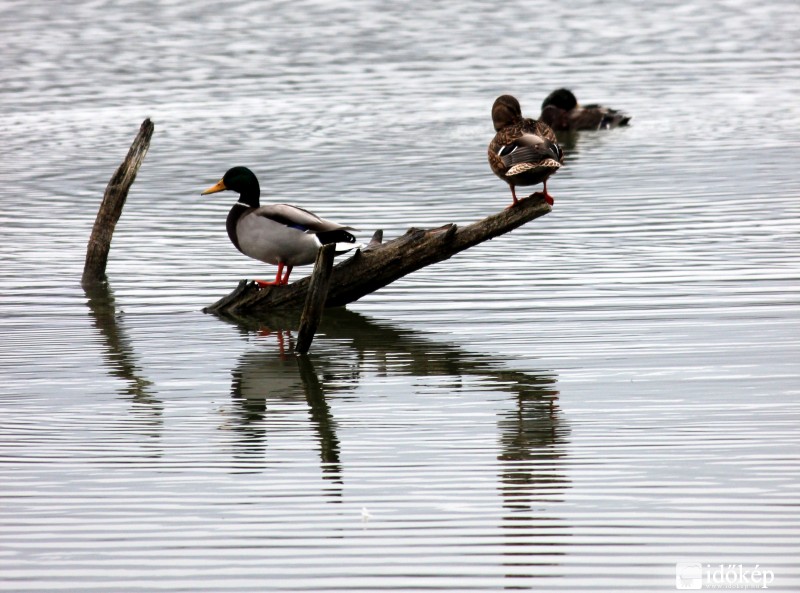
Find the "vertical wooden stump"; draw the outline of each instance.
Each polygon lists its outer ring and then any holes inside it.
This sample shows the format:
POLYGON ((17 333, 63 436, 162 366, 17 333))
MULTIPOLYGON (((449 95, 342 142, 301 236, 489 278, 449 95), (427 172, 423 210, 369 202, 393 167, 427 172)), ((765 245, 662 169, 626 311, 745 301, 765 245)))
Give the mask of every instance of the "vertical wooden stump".
POLYGON ((329 289, 335 251, 335 244, 329 244, 322 247, 318 252, 310 282, 301 319, 295 351, 300 354, 307 354, 309 350, 320 321, 329 289))
POLYGON ((148 150, 154 127, 149 117, 141 124, 140 129, 129 150, 128 154, 111 178, 106 188, 87 247, 87 251, 81 284, 85 287, 102 283, 106 280, 105 273, 111 241, 116 224, 120 217, 130 188, 148 150))

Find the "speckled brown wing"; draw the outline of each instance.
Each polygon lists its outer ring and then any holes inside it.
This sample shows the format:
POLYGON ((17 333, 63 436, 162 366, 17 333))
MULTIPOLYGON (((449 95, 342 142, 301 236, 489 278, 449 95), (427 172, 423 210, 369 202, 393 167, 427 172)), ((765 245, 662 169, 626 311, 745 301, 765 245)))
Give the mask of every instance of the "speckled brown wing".
POLYGON ((529 185, 542 182, 558 169, 563 159, 563 155, 558 147, 555 134, 551 128, 542 122, 527 117, 498 131, 489 145, 487 152, 491 169, 499 177, 511 185, 529 185), (505 147, 510 147, 512 152, 501 155, 501 150, 505 147))
POLYGON ((533 134, 542 138, 553 142, 557 142, 556 134, 548 125, 543 122, 529 118, 525 118, 512 125, 507 126, 498 131, 488 146, 488 159, 493 172, 503 179, 508 169, 508 167, 499 156, 498 152, 503 146, 507 146, 520 138, 525 134, 533 134))
POLYGON ((548 105, 542 111, 540 117, 541 121, 546 122, 555 132, 605 129, 627 125, 630 119, 628 115, 622 112, 599 105, 580 106, 567 111, 552 105, 548 105))
POLYGON ((595 107, 585 108, 580 107, 570 111, 568 115, 569 123, 569 129, 574 130, 595 130, 599 129, 604 117, 604 110, 595 107))
POLYGON ((554 106, 547 106, 542 112, 541 118, 557 131, 572 131, 605 129, 627 125, 630 119, 625 113, 599 105, 589 105, 587 106, 580 106, 568 111, 562 110, 554 106))
POLYGON ((522 121, 518 124, 507 126, 497 132, 488 147, 488 158, 491 169, 500 178, 505 179, 505 175, 509 167, 503 161, 498 153, 501 148, 511 143, 522 135, 522 121))
POLYGON ((570 125, 570 129, 577 130, 588 130, 607 129, 619 126, 627 126, 631 116, 617 110, 600 105, 586 105, 578 108, 569 113, 570 125))
POLYGON ((553 142, 557 142, 556 135, 552 128, 542 121, 529 118, 522 119, 522 133, 532 133, 542 138, 553 142))

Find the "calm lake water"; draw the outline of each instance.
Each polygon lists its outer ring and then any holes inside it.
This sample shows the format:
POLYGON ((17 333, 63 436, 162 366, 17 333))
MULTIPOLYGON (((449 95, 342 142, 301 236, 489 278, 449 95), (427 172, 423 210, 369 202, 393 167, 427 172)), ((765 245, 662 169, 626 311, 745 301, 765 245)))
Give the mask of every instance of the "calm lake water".
POLYGON ((675 6, 673 2, 494 3, 111 1, 3 2, 0 6, 0 113, 0 590, 7 591, 577 591, 675 591, 677 563, 698 564, 703 587, 712 584, 720 565, 772 575, 768 589, 800 592, 800 4, 792 0, 756 3, 743 0, 675 6), (511 91, 533 117, 546 93, 570 85, 585 102, 604 102, 634 115, 630 128, 581 135, 566 144, 567 164, 548 184, 557 201, 552 213, 502 237, 407 277, 325 318, 307 359, 290 354, 297 332, 281 318, 240 326, 201 312, 244 278, 269 277, 275 270, 238 254, 225 235, 224 220, 234 194, 198 195, 233 165, 248 165, 260 177, 264 200, 295 203, 358 228, 364 241, 379 227, 390 239, 410 228, 472 222, 508 206, 511 192, 489 169, 484 151, 493 134, 489 110, 496 95, 511 91), (116 230, 108 267, 109 291, 86 295, 79 285, 86 244, 105 186, 146 116, 156 123, 154 139, 116 230))

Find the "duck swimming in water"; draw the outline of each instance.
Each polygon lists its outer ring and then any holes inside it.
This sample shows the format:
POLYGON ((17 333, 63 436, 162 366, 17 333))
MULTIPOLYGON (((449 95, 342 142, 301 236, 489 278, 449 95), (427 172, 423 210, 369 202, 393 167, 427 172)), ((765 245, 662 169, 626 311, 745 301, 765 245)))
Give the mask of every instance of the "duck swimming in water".
POLYGON ((495 100, 492 109, 493 124, 496 133, 488 148, 488 158, 491 169, 499 177, 508 183, 512 193, 513 205, 518 202, 515 191, 516 186, 525 186, 543 183, 544 197, 551 206, 555 201, 547 191, 547 179, 563 165, 563 153, 556 140, 556 135, 548 125, 540 121, 522 117, 521 108, 517 99, 510 95, 502 95, 495 100))
POLYGON ((557 132, 569 131, 607 129, 615 127, 628 125, 631 117, 620 111, 597 104, 580 105, 575 96, 570 90, 563 88, 554 91, 543 101, 540 119, 557 132))
POLYGON ((219 182, 201 193, 205 195, 228 190, 238 193, 239 199, 230 210, 226 222, 227 233, 234 246, 242 253, 254 259, 279 266, 274 281, 255 281, 260 285, 285 285, 294 266, 313 264, 320 246, 331 243, 354 243, 356 239, 348 230, 353 229, 321 218, 302 208, 286 204, 260 205, 260 185, 255 175, 249 168, 238 166, 228 170, 219 182))

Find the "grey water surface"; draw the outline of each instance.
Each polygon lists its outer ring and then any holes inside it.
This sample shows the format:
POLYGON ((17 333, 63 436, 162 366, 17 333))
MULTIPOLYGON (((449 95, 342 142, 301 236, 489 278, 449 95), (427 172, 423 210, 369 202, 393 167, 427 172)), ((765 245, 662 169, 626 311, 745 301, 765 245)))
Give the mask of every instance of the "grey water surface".
POLYGON ((67 0, 56 3, 4 0, 0 5, 0 584, 2 591, 643 591, 674 591, 687 564, 710 586, 719 566, 772 575, 768 589, 800 592, 800 4, 794 1, 524 3, 341 1, 256 2, 67 0), (296 333, 286 318, 238 325, 201 312, 244 278, 270 277, 275 271, 236 252, 223 225, 234 194, 198 195, 233 165, 248 165, 260 178, 264 200, 294 203, 359 229, 361 241, 380 228, 390 239, 410 228, 472 222, 508 206, 511 192, 489 169, 484 151, 493 134, 489 110, 496 95, 511 92, 534 117, 545 94, 567 85, 585 102, 603 102, 633 114, 631 127, 565 139, 566 164, 547 186, 556 199, 553 213, 437 265, 423 269, 341 310, 327 313, 307 359, 291 354, 296 333), (87 240, 106 184, 146 116, 155 121, 155 135, 113 238, 106 289, 84 293, 79 284, 87 240))

